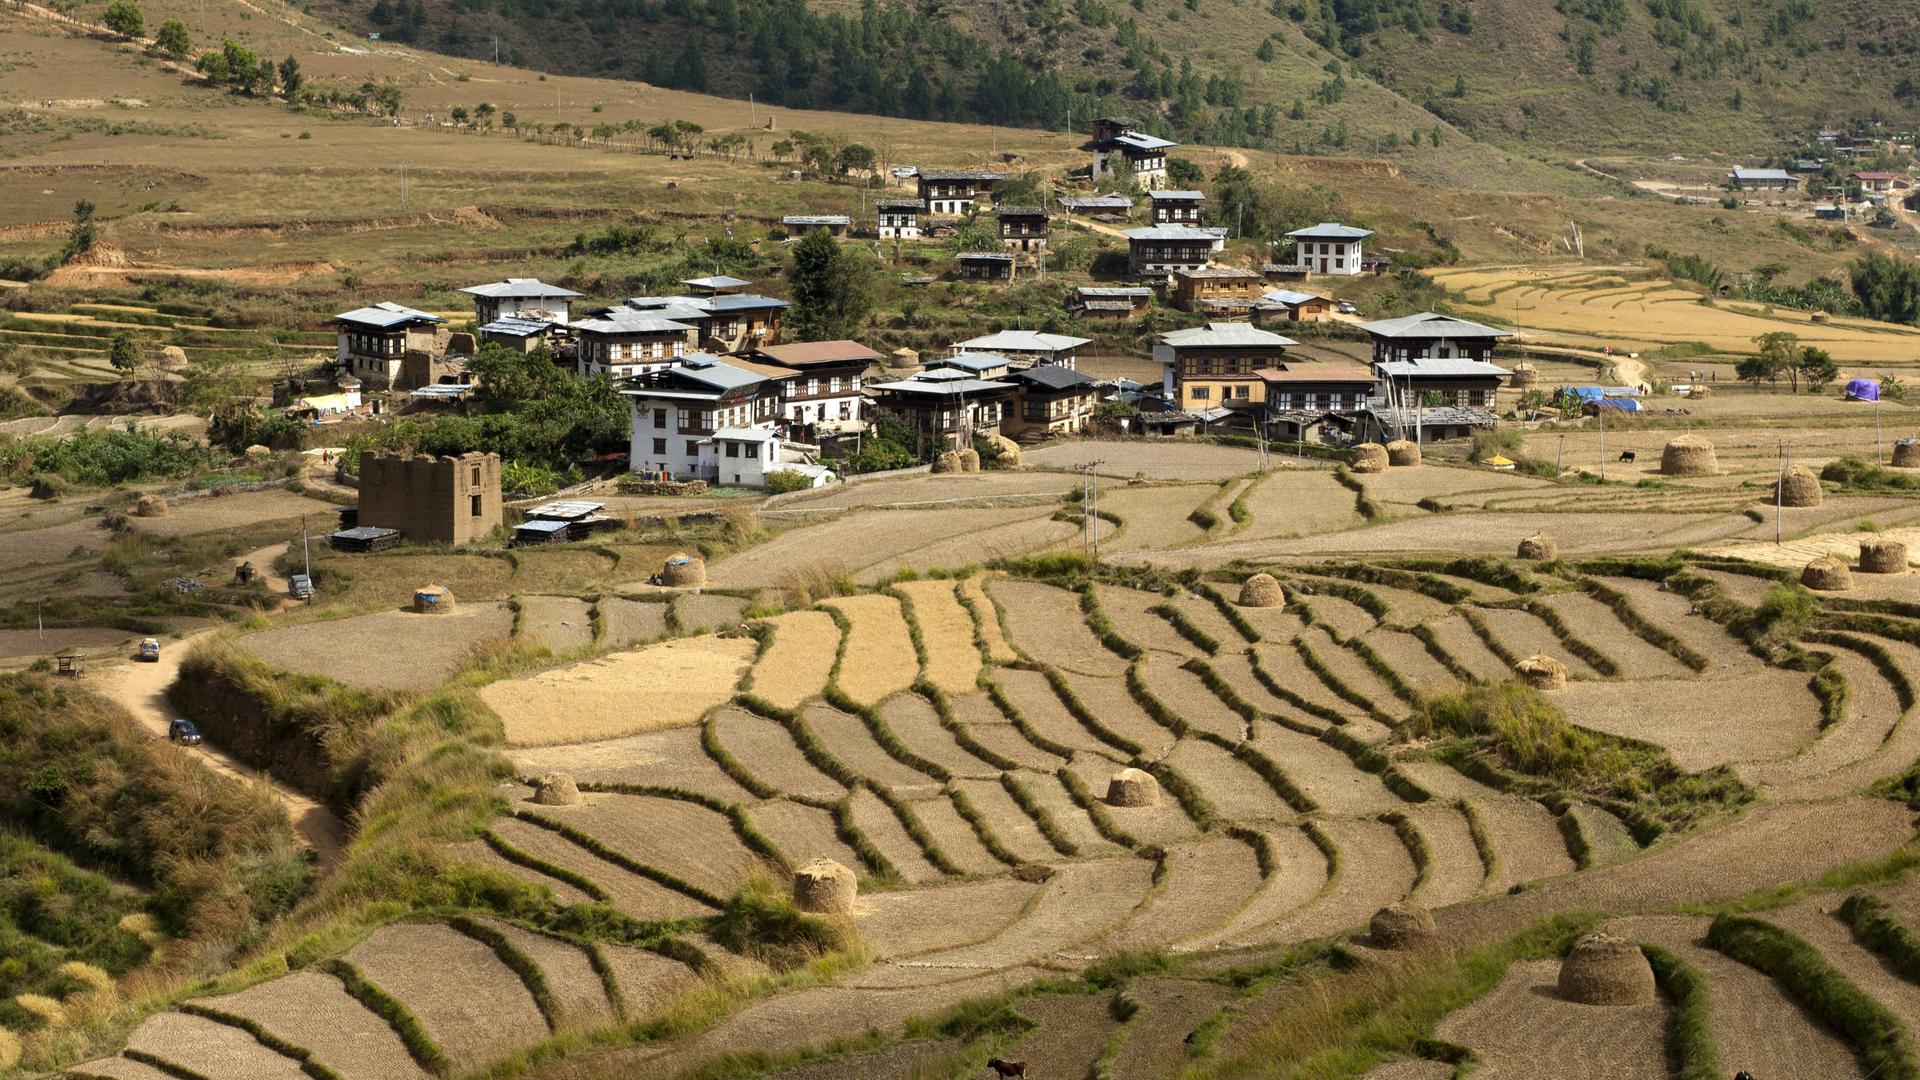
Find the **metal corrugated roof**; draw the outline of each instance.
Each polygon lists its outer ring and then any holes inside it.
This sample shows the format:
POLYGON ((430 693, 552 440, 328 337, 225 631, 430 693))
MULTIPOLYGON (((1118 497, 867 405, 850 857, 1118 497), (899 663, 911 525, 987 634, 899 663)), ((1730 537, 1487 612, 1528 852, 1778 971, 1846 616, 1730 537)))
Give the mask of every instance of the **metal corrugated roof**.
POLYGON ((692 326, 660 315, 636 313, 630 316, 614 318, 581 320, 570 324, 576 331, 612 335, 629 334, 685 332, 696 329, 692 326))
POLYGON ((1091 339, 1065 335, 1023 330, 1007 330, 955 343, 954 348, 970 352, 993 352, 1003 350, 1022 352, 1055 352, 1079 347, 1090 343, 1091 339))
POLYGON ((954 257, 958 260, 976 260, 1013 262, 1014 254, 1007 252, 969 251, 956 253, 954 257))
POLYGON ((1390 378, 1429 377, 1504 377, 1511 374, 1508 370, 1488 362, 1461 358, 1428 358, 1411 361, 1387 361, 1374 364, 1375 369, 1390 378))
POLYGON ((1261 346, 1286 347, 1298 345, 1294 340, 1245 323, 1211 323, 1205 326, 1165 332, 1161 334, 1161 341, 1169 346, 1180 347, 1261 346))
POLYGON ((1351 240, 1361 239, 1373 235, 1373 231, 1331 222, 1323 222, 1310 227, 1291 231, 1285 234, 1290 237, 1308 239, 1328 239, 1351 240))
POLYGON ((1164 224, 1128 230, 1123 234, 1131 241, 1138 240, 1146 241, 1189 240, 1210 242, 1224 234, 1207 229, 1182 225, 1164 224))
POLYGON ((1205 196, 1203 192, 1196 190, 1181 190, 1162 189, 1147 191, 1148 197, 1153 200, 1174 200, 1185 201, 1204 200, 1205 196))
POLYGON ((850 225, 851 218, 847 215, 791 215, 783 216, 782 225, 818 226, 850 225))
POLYGON ((390 302, 382 302, 377 304, 356 309, 336 315, 333 321, 388 328, 414 322, 445 323, 441 317, 390 302))
POLYGON ((529 337, 552 330, 554 324, 541 320, 534 320, 512 317, 503 317, 480 327, 480 333, 517 337, 529 337))
POLYGON ((1426 312, 1393 319, 1375 321, 1359 324, 1359 328, 1377 337, 1392 338, 1438 338, 1451 339, 1474 338, 1495 338, 1511 336, 1508 332, 1502 331, 1476 323, 1433 312, 1426 312))
POLYGON ((531 518, 566 519, 570 520, 586 517, 604 508, 604 504, 582 500, 559 500, 534 507, 524 512, 531 518))
POLYGON ((1009 378, 1033 384, 1050 390, 1067 390, 1091 386, 1096 382, 1093 378, 1070 368, 1054 364, 1040 364, 1028 369, 1012 373, 1009 378))
POLYGON ((681 284, 696 288, 719 289, 727 289, 744 287, 750 285, 749 281, 726 275, 712 275, 681 280, 681 284))
POLYGON ((1291 290, 1271 290, 1262 294, 1260 300, 1294 306, 1313 300, 1328 300, 1322 296, 1291 290))
POLYGON ((1158 137, 1137 132, 1127 132, 1113 138, 1112 142, 1138 149, 1147 150, 1163 149, 1178 146, 1177 142, 1158 137))
POLYGON ((713 313, 762 308, 785 308, 791 306, 791 302, 756 294, 736 294, 711 297, 707 302, 710 309, 713 313))
POLYGON ((715 431, 711 437, 717 441, 751 442, 760 443, 771 441, 777 438, 777 433, 772 427, 726 427, 715 431))
POLYGON ((575 298, 584 294, 558 286, 547 284, 536 278, 510 278, 503 281, 462 288, 458 291, 476 296, 494 298, 575 298))
POLYGON ((981 380, 969 378, 941 380, 916 379, 886 383, 874 384, 870 388, 877 391, 946 397, 956 397, 966 394, 1014 389, 1011 385, 1003 382, 981 380))
POLYGON ((931 366, 935 365, 977 372, 998 368, 1010 367, 1012 362, 1008 357, 988 352, 967 352, 926 362, 931 366))

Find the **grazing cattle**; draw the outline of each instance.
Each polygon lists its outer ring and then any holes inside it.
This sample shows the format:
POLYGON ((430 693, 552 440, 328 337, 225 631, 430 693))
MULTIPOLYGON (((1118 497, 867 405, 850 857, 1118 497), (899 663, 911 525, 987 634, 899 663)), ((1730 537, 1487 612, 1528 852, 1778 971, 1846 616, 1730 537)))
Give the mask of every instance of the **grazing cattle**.
POLYGON ((1636 460, 1636 451, 1629 450, 1622 452, 1618 460, 1624 463, 1634 463, 1636 460))
POLYGON ((1026 1077, 1026 1066, 1024 1062, 1014 1062, 995 1058, 988 1061, 988 1066, 1003 1080, 1009 1077, 1026 1077))

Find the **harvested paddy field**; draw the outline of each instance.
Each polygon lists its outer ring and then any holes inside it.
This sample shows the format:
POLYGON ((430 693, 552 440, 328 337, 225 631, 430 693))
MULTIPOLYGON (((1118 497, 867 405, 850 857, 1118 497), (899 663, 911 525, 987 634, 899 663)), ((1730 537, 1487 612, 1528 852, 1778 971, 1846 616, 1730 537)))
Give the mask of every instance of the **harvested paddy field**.
POLYGON ((649 602, 610 596, 598 600, 603 630, 603 643, 614 648, 620 648, 647 643, 668 635, 668 604, 661 602, 649 602))
POLYGON ((1019 658, 1007 641, 1001 623, 1001 618, 998 608, 986 593, 984 585, 986 578, 980 575, 970 575, 959 582, 959 595, 973 613, 987 659, 993 663, 1009 663, 1019 658))
POLYGON ((1314 535, 1357 527, 1365 521, 1356 508, 1354 493, 1338 483, 1329 468, 1277 469, 1260 477, 1239 497, 1249 520, 1231 527, 1227 535, 1239 541, 1314 535))
POLYGON ((171 500, 167 514, 159 517, 129 519, 136 529, 158 536, 183 536, 214 532, 232 532, 269 522, 286 521, 296 524, 303 515, 312 515, 328 521, 336 508, 334 504, 288 491, 275 489, 212 497, 171 500))
POLYGON ((1122 523, 1119 532, 1105 546, 1116 552, 1145 548, 1173 547, 1201 540, 1207 533, 1189 518, 1201 504, 1216 494, 1218 489, 1211 485, 1145 486, 1128 485, 1101 492, 1098 510, 1118 516, 1122 523))
POLYGON ((682 593, 672 600, 672 614, 678 631, 685 634, 696 634, 710 632, 722 632, 738 627, 742 614, 748 606, 747 601, 739 597, 713 593, 682 593))
POLYGON ((1080 487, 1077 479, 1057 472, 985 472, 970 474, 919 474, 833 486, 779 503, 770 513, 793 514, 872 507, 924 507, 946 503, 1032 502, 1057 501, 1059 497, 1080 487))
POLYGON ((728 700, 758 647, 754 639, 705 636, 664 642, 543 672, 529 677, 492 683, 480 689, 481 700, 500 716, 508 743, 521 746, 555 743, 586 742, 693 723, 708 710, 728 700), (632 707, 641 698, 650 704, 643 712, 632 707))
POLYGON ((1655 679, 1600 683, 1571 683, 1555 697, 1575 723, 1614 735, 1649 742, 1667 749, 1679 767, 1695 772, 1726 764, 1774 761, 1793 756, 1820 734, 1821 705, 1809 688, 1806 673, 1765 669, 1725 677, 1693 680, 1655 679))
POLYGON ((1074 441, 1045 447, 1023 454, 1023 462, 1044 469, 1082 470, 1091 464, 1100 475, 1128 479, 1139 477, 1155 480, 1218 481, 1254 472, 1259 466, 1256 451, 1194 443, 1170 442, 1161 443, 1089 441, 1074 441))
POLYGON ((961 603, 953 580, 930 580, 902 582, 894 587, 911 604, 911 615, 925 653, 923 676, 928 683, 948 694, 960 694, 975 691, 982 664, 980 647, 976 641, 974 620, 970 610, 961 603))
POLYGON ((488 946, 439 923, 402 923, 380 929, 344 957, 359 973, 406 1006, 456 1069, 467 1070, 548 1037, 549 1028, 535 1000, 517 974, 488 946))
POLYGON ((792 709, 824 690, 838 654, 841 631, 831 615, 817 611, 802 611, 775 616, 764 621, 772 638, 752 668, 751 687, 756 696, 780 708, 792 709))
POLYGON ((728 803, 749 802, 753 796, 719 768, 702 747, 702 733, 698 728, 687 726, 604 740, 562 745, 513 747, 508 753, 519 775, 532 778, 563 771, 581 783, 681 789, 728 803))
POLYGON ((1516 961, 1496 989, 1442 1020, 1435 1035, 1471 1049, 1476 1061, 1475 1075, 1508 1080, 1534 1080, 1544 1077, 1585 1080, 1663 1080, 1668 1076, 1666 1042, 1668 1007, 1663 1003, 1611 1007, 1578 1004, 1561 998, 1556 990, 1559 962, 1551 960, 1516 961))
POLYGON ((384 611, 344 618, 299 623, 246 635, 238 640, 241 646, 273 667, 290 672, 325 676, 346 684, 370 689, 429 690, 454 675, 480 643, 506 640, 512 633, 515 615, 505 603, 460 603, 452 613, 431 615, 402 611, 384 611), (369 641, 406 643, 404 648, 366 648, 369 641))
POLYGON ((822 523, 791 526, 763 543, 717 560, 708 569, 715 587, 778 587, 787 581, 822 571, 846 573, 862 583, 890 579, 898 569, 927 570, 977 564, 993 558, 1024 555, 1080 536, 1078 525, 1048 520, 1056 507, 1042 505, 995 509, 964 508, 857 511, 822 523))
POLYGON ((729 706, 718 711, 707 721, 712 738, 719 748, 765 787, 797 798, 821 802, 835 802, 846 795, 844 786, 813 765, 784 724, 737 707, 729 706))
POLYGON ((1049 665, 1092 675, 1119 675, 1125 670, 1125 662, 1104 646, 1083 621, 1079 595, 1054 586, 1008 578, 997 578, 987 583, 988 592, 1002 612, 1010 642, 1029 657, 1049 665))
POLYGON ((594 630, 591 604, 578 598, 559 596, 521 596, 516 600, 520 608, 518 622, 520 639, 548 649, 557 654, 590 647, 594 642, 594 630))
POLYGON ((871 706, 913 685, 920 675, 920 664, 903 610, 898 599, 881 593, 823 601, 824 605, 837 611, 846 622, 846 638, 832 682, 857 705, 871 706))

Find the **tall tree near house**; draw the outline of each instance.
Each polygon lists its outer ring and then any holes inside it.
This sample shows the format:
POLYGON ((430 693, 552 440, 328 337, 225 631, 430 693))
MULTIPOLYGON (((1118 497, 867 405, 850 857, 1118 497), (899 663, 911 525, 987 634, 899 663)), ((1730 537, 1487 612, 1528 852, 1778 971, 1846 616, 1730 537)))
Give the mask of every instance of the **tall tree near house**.
POLYGON ((854 337, 865 324, 874 306, 872 268, 864 251, 842 247, 823 229, 811 232, 794 247, 791 285, 794 307, 788 326, 798 340, 825 340, 854 337))

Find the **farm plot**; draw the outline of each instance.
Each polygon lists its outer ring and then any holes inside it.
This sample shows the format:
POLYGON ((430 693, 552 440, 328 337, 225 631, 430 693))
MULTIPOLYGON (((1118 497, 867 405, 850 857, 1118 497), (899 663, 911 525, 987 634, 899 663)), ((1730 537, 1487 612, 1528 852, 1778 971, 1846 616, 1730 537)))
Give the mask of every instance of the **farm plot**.
POLYGON ((1600 650, 1617 664, 1622 678, 1686 678, 1692 675, 1689 669, 1664 650, 1647 642, 1621 621, 1611 607, 1587 593, 1562 593, 1543 598, 1540 602, 1554 609, 1579 637, 1600 650))
POLYGON ((1428 851, 1428 862, 1415 897, 1430 908, 1437 908, 1473 897, 1481 892, 1486 878, 1486 868, 1473 839, 1468 819, 1456 808, 1429 802, 1409 807, 1403 812, 1424 841, 1428 851))
POLYGON ((1180 485, 1176 486, 1131 486, 1100 492, 1098 510, 1118 516, 1123 524, 1117 535, 1102 545, 1116 552, 1150 548, 1175 547, 1202 539, 1207 533, 1188 518, 1198 507, 1217 492, 1215 485, 1180 485))
POLYGON ((1182 949, 1197 951, 1242 938, 1256 928, 1278 921, 1313 901, 1328 884, 1328 864, 1326 856, 1301 827, 1257 823, 1248 827, 1266 838, 1273 868, 1259 888, 1243 906, 1219 927, 1202 935, 1185 939, 1182 949))
POLYGON ((883 961, 909 958, 927 952, 957 948, 988 940, 1013 923, 1040 886, 1008 877, 941 885, 921 889, 872 892, 859 897, 852 920, 863 939, 883 961))
POLYGON ((1059 854, 1040 831, 1036 822, 1030 818, 998 780, 955 780, 950 788, 965 798, 974 811, 980 815, 1003 848, 1023 863, 1039 863, 1059 858, 1059 854))
POLYGON ((1315 623, 1326 626, 1343 639, 1360 636, 1375 628, 1377 622, 1372 615, 1353 601, 1324 591, 1326 584, 1307 578, 1295 577, 1288 579, 1299 605, 1312 611, 1315 623))
POLYGON ((1435 642, 1439 648, 1475 678, 1482 681, 1497 682, 1511 678, 1513 673, 1506 663, 1489 648, 1463 616, 1455 614, 1439 619, 1427 624, 1435 642))
POLYGON ((1835 904, 1833 896, 1808 898, 1790 906, 1764 912, 1765 919, 1801 937, 1859 990, 1901 1018, 1920 1016, 1920 986, 1908 981, 1878 953, 1864 946, 1831 909, 1835 904))
POLYGON ((1359 769, 1347 755, 1330 744, 1264 719, 1254 721, 1252 748, 1277 765, 1325 813, 1366 817, 1405 807, 1404 801, 1384 786, 1378 775, 1359 769))
POLYGON ((669 632, 667 603, 642 601, 621 597, 607 596, 598 602, 603 628, 603 644, 618 648, 648 643, 663 637, 669 632))
POLYGON ((751 690, 754 695, 780 708, 792 709, 823 692, 838 654, 841 635, 838 625, 828 613, 815 611, 801 611, 771 617, 764 621, 773 636, 751 671, 751 690))
POLYGON ((1012 707, 1018 711, 1025 724, 1043 743, 1103 757, 1116 762, 1124 759, 1125 755, 1096 737, 1070 713, 1044 675, 1040 672, 1022 669, 1003 668, 993 670, 993 678, 1012 707))
POLYGON ((214 532, 233 532, 266 522, 286 520, 295 521, 304 515, 330 517, 336 508, 333 504, 284 490, 271 489, 224 496, 172 501, 168 514, 162 517, 130 519, 137 530, 159 536, 183 536, 214 532))
POLYGON ((1023 461, 1042 469, 1082 470, 1091 464, 1100 475, 1128 478, 1217 482, 1256 471, 1259 454, 1250 450, 1197 443, 1116 441, 1108 442, 1080 440, 1044 447, 1024 454, 1023 461))
POLYGON ((939 789, 940 781, 894 758, 875 738, 863 718, 817 703, 807 707, 803 713, 804 723, 828 754, 858 775, 875 784, 905 798, 921 797, 939 789))
POLYGON ((1404 717, 1409 709, 1389 685, 1355 652, 1335 642, 1319 628, 1309 628, 1296 642, 1311 651, 1313 656, 1326 671, 1321 677, 1334 690, 1334 683, 1368 702, 1375 712, 1392 720, 1404 717))
POLYGON ((1306 664, 1300 653, 1291 641, 1282 640, 1275 642, 1264 642, 1251 647, 1254 660, 1273 682, 1320 710, 1328 710, 1344 716, 1363 716, 1362 709, 1336 695, 1306 664))
POLYGON ((1570 720, 1585 727, 1667 748, 1677 766, 1692 773, 1731 763, 1779 761, 1797 753, 1820 733, 1821 708, 1803 672, 1763 669, 1714 678, 1641 680, 1600 684, 1574 682, 1555 695, 1570 720))
POLYGON ((1203 661, 1207 667, 1226 682, 1237 696, 1265 715, 1292 715, 1298 711, 1289 703, 1274 695, 1258 677, 1247 652, 1241 649, 1224 649, 1219 653, 1203 661))
POLYGON ((942 872, 928 860, 924 852, 888 806, 876 795, 863 787, 849 794, 848 810, 854 826, 907 883, 916 885, 941 878, 942 872))
POLYGON ((828 811, 777 798, 751 807, 744 811, 752 824, 774 844, 788 865, 798 867, 816 858, 826 858, 858 871, 863 865, 857 853, 838 836, 832 816, 828 811))
POLYGON ((845 796, 845 786, 811 764, 786 725, 735 706, 726 706, 707 720, 713 740, 745 770, 767 787, 800 799, 826 803, 835 802, 845 796))
POLYGON ((304 622, 242 636, 241 646, 278 670, 325 676, 356 687, 390 690, 424 690, 433 688, 454 675, 478 643, 505 639, 512 633, 513 613, 505 604, 464 603, 447 615, 430 615, 398 611, 385 611, 334 620, 304 622), (406 642, 406 648, 364 648, 366 642, 406 642))
POLYGON ((834 681, 839 690, 861 706, 871 706, 913 685, 919 675, 919 663, 902 608, 894 597, 875 594, 832 599, 824 603, 841 613, 847 623, 847 637, 834 681))
POLYGON ((1330 469, 1310 468, 1276 469, 1261 477, 1240 498, 1249 520, 1234 527, 1229 534, 1234 540, 1262 540, 1335 532, 1359 526, 1366 520, 1357 512, 1355 494, 1337 483, 1330 469))
POLYGON ((619 991, 626 1019, 632 1021, 662 1013, 675 999, 699 986, 702 981, 699 975, 682 963, 645 949, 603 944, 600 951, 619 991))
MULTIPOLYGON (((1191 838, 1199 832, 1198 828, 1175 799, 1163 790, 1161 799, 1154 805, 1142 807, 1099 806, 1099 811, 1124 835, 1138 844, 1168 844, 1191 838)), ((1102 800, 1111 778, 1122 766, 1112 761, 1086 754, 1077 754, 1065 767, 1094 801, 1102 800)), ((1251 790, 1251 785, 1244 785, 1245 790, 1251 790)))
POLYGON ((1051 820, 1056 830, 1079 855, 1111 856, 1123 853, 1121 848, 1101 834, 1086 811, 1073 801, 1072 796, 1055 772, 1039 772, 1022 771, 1010 774, 1009 780, 1038 808, 1040 813, 1051 820))
POLYGON ((1021 555, 1079 535, 1076 525, 1048 520, 1056 508, 1047 505, 992 509, 960 508, 855 511, 829 521, 788 528, 763 543, 717 560, 709 568, 710 580, 718 587, 780 586, 783 582, 821 570, 847 573, 859 581, 870 582, 892 577, 899 568, 926 570, 979 563, 992 557, 1021 555))
POLYGON ((1009 1052, 1032 1070, 1034 1076, 1081 1077, 1093 1075, 1104 1050, 1115 1038, 1120 1026, 1107 994, 1094 994, 1069 997, 1036 999, 1023 1003, 1020 1011, 1036 1025, 1009 1052))
POLYGON ((931 842, 931 847, 945 857, 948 863, 966 874, 994 874, 1002 872, 1006 867, 983 844, 973 827, 944 795, 908 803, 908 811, 919 823, 931 842))
POLYGON ((486 842, 479 840, 467 840, 448 845, 447 852, 462 861, 504 874, 532 885, 543 887, 551 891, 557 903, 564 907, 592 900, 592 896, 568 882, 507 859, 486 842))
POLYGON ((1210 691, 1199 676, 1179 666, 1179 662, 1162 654, 1151 654, 1134 666, 1136 673, 1149 692, 1177 717, 1198 730, 1235 742, 1246 738, 1247 721, 1210 691))
POLYGON ((505 599, 512 593, 511 566, 505 559, 479 555, 447 554, 399 554, 357 555, 316 548, 312 554, 315 581, 325 601, 343 606, 392 608, 409 603, 415 588, 432 582, 450 587, 463 608, 481 600, 505 599))
MULTIPOLYGON (((1215 813, 1228 820, 1241 821, 1287 818, 1295 812, 1255 768, 1238 760, 1229 752, 1210 742, 1190 738, 1179 741, 1161 763, 1186 781, 1215 813)), ((1173 792, 1166 792, 1165 797, 1172 799, 1173 792)))
POLYGON ((738 597, 714 593, 681 593, 672 600, 672 612, 675 624, 682 634, 692 634, 724 631, 738 626, 748 601, 738 597))
POLYGON ((1166 602, 1166 598, 1160 594, 1105 584, 1095 585, 1095 595, 1101 611, 1118 635, 1138 647, 1186 657, 1202 655, 1202 650, 1175 631, 1171 623, 1150 609, 1166 602))
MULTIPOLYGON (((1816 742, 1803 753, 1777 763, 1739 766, 1736 771, 1746 782, 1773 785, 1781 798, 1818 798, 1851 791, 1901 770, 1916 757, 1920 731, 1902 714, 1894 688, 1877 669, 1854 654, 1834 648, 1836 666, 1850 683, 1846 714, 1838 724, 1823 730, 1816 742)), ((1890 652, 1897 666, 1909 673, 1920 669, 1920 651, 1905 643, 1881 638, 1876 643, 1890 652)))
POLYGON ((1147 757, 1158 757, 1176 740, 1172 731, 1153 719, 1132 696, 1124 680, 1063 673, 1061 677, 1075 697, 1107 730, 1140 746, 1147 757))
POLYGON ((1095 675, 1120 675, 1127 664, 1103 645, 1084 624, 1079 595, 1053 586, 1018 579, 996 578, 987 585, 988 592, 1003 612, 1012 643, 1033 659, 1059 668, 1095 675))
POLYGON ((381 928, 346 955, 346 959, 363 977, 405 1004, 457 1071, 467 1072, 547 1038, 550 1030, 534 999, 518 975, 486 945, 438 923, 402 923, 381 928))
POLYGON ((1078 490, 1078 479, 1057 473, 992 471, 970 474, 945 474, 934 478, 924 473, 836 485, 780 504, 774 513, 793 510, 811 511, 873 507, 923 506, 936 503, 996 500, 1064 495, 1068 490, 1078 490))
POLYGON ((1542 619, 1530 612, 1514 609, 1477 609, 1473 612, 1489 630, 1493 638, 1517 659, 1537 654, 1545 654, 1560 660, 1567 665, 1571 677, 1577 680, 1597 678, 1599 674, 1581 658, 1573 654, 1542 619))
POLYGON ((1555 482, 1512 472, 1499 472, 1477 467, 1455 468, 1439 465, 1424 465, 1417 468, 1395 468, 1361 478, 1370 497, 1377 502, 1402 504, 1409 509, 1424 499, 1433 499, 1450 506, 1475 507, 1484 505, 1487 500, 1522 492, 1557 488, 1555 482))
MULTIPOLYGON (((1228 621, 1211 599, 1193 592, 1179 592, 1167 599, 1166 603, 1182 617, 1213 639, 1218 647, 1226 649, 1236 648, 1246 643, 1246 639, 1236 627, 1228 621)), ((1240 609, 1243 613, 1261 609, 1240 609)))
POLYGON ((1000 623, 999 611, 984 589, 985 578, 979 575, 971 575, 961 580, 958 587, 959 595, 973 613, 988 660, 994 663, 1009 663, 1019 658, 1007 641, 1000 623))
POLYGON ((183 1012, 163 1012, 142 1023, 128 1038, 127 1050, 164 1061, 173 1069, 214 1080, 298 1080, 305 1076, 296 1060, 273 1051, 242 1029, 183 1012))
POLYGON ((1474 781, 1446 766, 1433 762, 1403 761, 1399 767, 1421 787, 1440 799, 1465 801, 1470 821, 1478 819, 1493 853, 1486 884, 1487 892, 1503 892, 1517 884, 1569 873, 1576 869, 1553 815, 1537 802, 1503 793, 1474 781))
POLYGON ((703 637, 672 640, 547 671, 528 677, 491 683, 478 691, 482 700, 500 716, 509 745, 530 745, 593 741, 693 723, 707 711, 729 699, 758 647, 752 638, 703 637), (647 710, 634 709, 635 701, 648 702, 647 710))
POLYGON ((507 752, 520 776, 532 778, 563 771, 582 784, 611 784, 680 789, 727 803, 751 802, 754 796, 728 775, 706 754, 698 728, 683 727, 588 743, 514 748, 507 752))
POLYGON ((1416 694, 1427 695, 1448 692, 1458 688, 1459 680, 1427 650, 1423 641, 1406 631, 1382 628, 1368 634, 1361 640, 1408 684, 1416 694))
POLYGON ((1582 803, 1569 803, 1566 813, 1573 819, 1588 846, 1589 866, 1601 866, 1625 860, 1639 854, 1642 849, 1625 823, 1609 811, 1582 803))
POLYGON ((760 867, 760 860, 739 841, 727 816, 695 803, 666 797, 611 795, 592 795, 585 804, 550 816, 581 831, 609 849, 647 866, 657 868, 717 896, 730 896, 747 876, 760 867))
POLYGON ((248 1019, 288 1043, 310 1051, 317 1062, 343 1077, 361 1080, 390 1077, 396 1080, 422 1080, 426 1077, 387 1022, 367 1009, 347 993, 336 977, 305 969, 220 998, 202 999, 201 1004, 248 1019))
POLYGON ((1749 669, 1762 666, 1762 662, 1720 626, 1699 613, 1692 601, 1682 594, 1668 591, 1656 583, 1630 578, 1606 578, 1602 581, 1607 587, 1625 595, 1641 616, 1672 634, 1710 662, 1709 671, 1749 669))
POLYGON ((523 640, 546 648, 557 654, 591 646, 594 640, 591 606, 585 601, 574 597, 560 596, 522 596, 517 599, 519 606, 519 635, 523 640))
POLYGON ((550 829, 512 818, 500 818, 491 825, 491 831, 502 841, 517 851, 576 873, 590 880, 608 895, 608 903, 619 911, 641 921, 707 917, 715 913, 713 907, 590 852, 550 829))
POLYGON ((1187 1061, 1191 1036, 1206 1020, 1228 1004, 1237 993, 1233 988, 1210 982, 1150 976, 1136 984, 1135 992, 1150 1003, 1143 1014, 1130 1022, 1125 1041, 1112 1064, 1113 1080, 1150 1080, 1178 1075, 1187 1061))
POLYGON ((1226 924, 1260 890, 1263 881, 1253 847, 1232 837, 1211 837, 1167 847, 1159 888, 1134 915, 1094 944, 1103 953, 1131 949, 1157 949, 1208 933, 1226 924))
POLYGON ((1414 863, 1392 826, 1381 822, 1332 818, 1315 825, 1339 853, 1338 869, 1325 889, 1314 900, 1278 920, 1242 930, 1223 941, 1227 945, 1291 943, 1341 932, 1364 924, 1376 910, 1409 895, 1417 878, 1414 863))
POLYGON ((948 694, 962 694, 977 690, 977 681, 982 665, 981 651, 975 639, 975 625, 970 611, 959 601, 954 581, 934 579, 903 582, 894 587, 911 603, 912 616, 926 654, 923 675, 927 682, 948 694))
POLYGON ((585 951, 577 945, 494 918, 483 918, 478 921, 501 935, 538 966, 551 990, 557 1007, 555 1030, 587 1030, 603 1026, 617 1019, 603 982, 585 951))
POLYGON ((548 593, 585 594, 597 590, 614 572, 620 560, 600 551, 572 545, 551 547, 516 548, 512 586, 523 593, 548 593))
POLYGON ((938 715, 931 703, 917 695, 900 695, 889 700, 879 710, 880 719, 910 754, 934 764, 956 777, 996 777, 1000 770, 974 756, 959 745, 953 734, 942 726, 938 715))
POLYGON ((1479 999, 1443 1019, 1434 1032, 1440 1038, 1472 1049, 1476 1063, 1475 1074, 1493 1080, 1533 1080, 1540 1077, 1600 1080, 1664 1080, 1668 1075, 1666 1043, 1668 1008, 1662 1000, 1643 1005, 1597 1007, 1566 1001, 1556 991, 1559 962, 1552 959, 1515 962, 1499 985, 1479 999))

